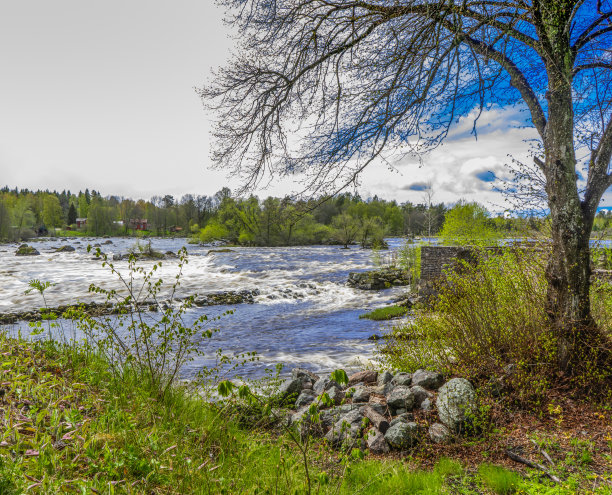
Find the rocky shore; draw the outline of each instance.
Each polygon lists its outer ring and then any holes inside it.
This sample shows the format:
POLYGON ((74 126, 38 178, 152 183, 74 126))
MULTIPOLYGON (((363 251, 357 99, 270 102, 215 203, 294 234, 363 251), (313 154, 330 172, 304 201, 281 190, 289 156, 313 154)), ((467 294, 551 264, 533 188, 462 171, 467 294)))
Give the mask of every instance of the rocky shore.
POLYGON ((411 284, 410 275, 408 271, 396 268, 382 268, 384 269, 362 272, 353 272, 349 273, 348 280, 346 286, 363 290, 381 290, 397 286, 406 286, 411 284))
POLYGON ((280 397, 294 405, 293 411, 287 415, 285 421, 299 430, 302 435, 310 434, 324 438, 336 449, 362 448, 376 454, 388 453, 393 450, 403 450, 416 445, 426 437, 435 443, 446 443, 470 426, 478 412, 478 401, 475 389, 465 378, 453 378, 447 381, 440 373, 426 370, 418 370, 413 373, 365 370, 351 375, 346 385, 341 385, 330 378, 320 377, 306 369, 294 368, 291 377, 280 386, 280 397))
MULTIPOLYGON (((80 310, 90 316, 100 316, 118 314, 120 310, 115 306, 108 303, 103 303, 91 302, 71 305, 62 305, 48 309, 17 312, 12 312, 0 313, 0 325, 5 324, 14 324, 20 321, 40 321, 47 315, 51 313, 60 317, 74 310, 80 310)), ((195 297, 194 304, 198 306, 230 305, 243 304, 254 304, 254 296, 259 295, 259 290, 228 291, 218 292, 195 297)), ((154 301, 146 301, 139 304, 140 308, 146 311, 166 310, 173 301, 168 300, 164 300, 157 303, 154 301)), ((175 298, 173 302, 180 302, 185 298, 175 298)))

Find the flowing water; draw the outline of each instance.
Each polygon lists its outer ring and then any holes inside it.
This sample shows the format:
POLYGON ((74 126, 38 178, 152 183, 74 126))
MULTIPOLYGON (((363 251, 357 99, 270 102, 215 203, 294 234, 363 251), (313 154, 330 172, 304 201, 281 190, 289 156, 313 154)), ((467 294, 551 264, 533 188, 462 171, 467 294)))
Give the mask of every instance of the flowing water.
MULTIPOLYGON (((187 376, 212 363, 217 349, 233 354, 255 350, 260 361, 248 364, 239 371, 242 376, 258 377, 281 362, 289 369, 294 366, 305 366, 319 373, 342 367, 349 369, 362 366, 374 357, 374 344, 367 337, 381 333, 388 324, 358 318, 360 314, 389 303, 406 289, 398 288, 381 291, 362 291, 344 286, 350 272, 375 268, 372 251, 353 247, 346 250, 336 246, 285 247, 273 248, 233 248, 227 253, 209 253, 210 247, 187 245, 184 239, 152 239, 152 248, 158 251, 175 251, 186 245, 190 261, 184 270, 178 295, 203 294, 214 292, 259 289, 254 304, 242 304, 234 306, 213 306, 190 309, 188 316, 193 321, 204 313, 212 317, 231 309, 236 311, 215 322, 220 331, 211 339, 202 343, 205 353, 204 357, 192 362, 186 372, 187 376)), ((67 240, 47 240, 30 244, 40 251, 41 256, 19 257, 13 255, 18 244, 0 245, 0 313, 30 310, 43 306, 39 294, 25 293, 31 278, 56 284, 45 292, 49 307, 101 299, 87 291, 91 282, 103 288, 119 288, 117 281, 86 249, 87 245, 109 240, 79 238, 67 240), (68 244, 76 248, 76 252, 54 253, 54 248, 68 244)), ((127 252, 135 243, 134 239, 112 238, 100 248, 109 255, 127 252)), ((163 260, 161 275, 168 291, 177 272, 177 260, 163 260)), ((391 252, 403 244, 402 239, 389 239, 391 252)), ((14 326, 9 330, 27 333, 29 327, 24 323, 14 326)), ((128 261, 119 261, 114 264, 122 273, 126 273, 128 261)), ((138 264, 149 266, 154 263, 142 261, 138 264)))

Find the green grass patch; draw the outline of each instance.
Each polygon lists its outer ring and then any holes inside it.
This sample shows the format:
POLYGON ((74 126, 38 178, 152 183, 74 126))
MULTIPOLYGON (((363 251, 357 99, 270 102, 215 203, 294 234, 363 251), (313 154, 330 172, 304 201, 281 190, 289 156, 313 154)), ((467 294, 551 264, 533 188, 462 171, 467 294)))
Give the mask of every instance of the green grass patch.
POLYGON ((520 476, 516 473, 502 467, 491 464, 483 464, 478 468, 478 473, 484 485, 490 490, 497 495, 509 495, 515 493, 518 489, 522 481, 520 476))
POLYGON ((369 319, 377 321, 388 320, 404 316, 409 312, 408 308, 400 306, 390 306, 388 307, 378 308, 370 312, 363 314, 358 317, 361 319, 369 319))

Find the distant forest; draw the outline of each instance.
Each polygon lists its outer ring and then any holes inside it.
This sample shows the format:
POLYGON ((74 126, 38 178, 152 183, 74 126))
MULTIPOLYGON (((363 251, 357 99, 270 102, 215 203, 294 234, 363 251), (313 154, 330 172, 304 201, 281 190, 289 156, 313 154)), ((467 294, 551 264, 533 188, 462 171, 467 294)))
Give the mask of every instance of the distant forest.
MULTIPOLYGON (((78 193, 21 189, 2 188, 0 192, 0 240, 23 240, 39 235, 175 235, 189 237, 201 242, 223 241, 235 244, 268 246, 331 243, 344 245, 358 243, 366 247, 380 245, 384 236, 427 236, 440 234, 448 212, 454 210, 441 203, 435 204, 425 198, 420 204, 382 200, 376 197, 363 199, 357 194, 343 193, 322 203, 320 199, 300 200, 271 197, 262 200, 256 196, 234 197, 227 187, 210 196, 185 194, 179 200, 171 195, 154 196, 149 200, 135 200, 114 195, 102 196, 99 192, 87 189, 78 193)), ((492 219, 483 207, 467 209, 470 219, 476 210, 488 230, 501 236, 527 230, 540 231, 546 219, 532 217, 525 219, 496 217, 492 219)), ((606 230, 610 225, 612 218, 609 212, 601 211, 598 216, 595 230, 606 230)))

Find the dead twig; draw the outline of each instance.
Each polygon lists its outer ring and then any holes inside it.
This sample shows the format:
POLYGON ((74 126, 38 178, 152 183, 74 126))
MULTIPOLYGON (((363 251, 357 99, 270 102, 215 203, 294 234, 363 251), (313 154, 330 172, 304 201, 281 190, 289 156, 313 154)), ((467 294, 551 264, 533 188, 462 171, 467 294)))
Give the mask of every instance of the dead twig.
POLYGON ((534 463, 510 450, 506 450, 506 454, 508 457, 516 462, 521 463, 529 467, 543 471, 551 480, 557 483, 561 483, 561 481, 558 477, 554 475, 546 468, 540 464, 534 463))

